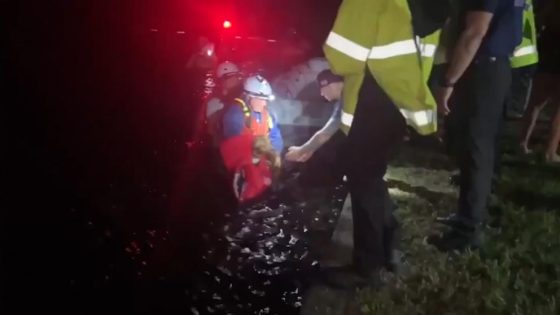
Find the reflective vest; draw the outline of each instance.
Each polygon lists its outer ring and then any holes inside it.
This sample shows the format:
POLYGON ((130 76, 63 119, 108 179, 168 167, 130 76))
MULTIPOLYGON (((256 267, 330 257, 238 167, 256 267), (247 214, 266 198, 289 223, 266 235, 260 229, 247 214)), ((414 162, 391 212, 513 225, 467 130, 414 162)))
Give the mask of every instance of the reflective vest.
POLYGON ((249 133, 255 136, 263 136, 268 137, 270 131, 273 127, 273 121, 267 110, 261 111, 261 118, 258 122, 252 113, 251 109, 247 105, 245 101, 239 98, 233 100, 238 104, 239 104, 242 109, 244 115, 245 121, 245 126, 244 133, 249 133))
POLYGON ((414 36, 411 13, 406 0, 378 0, 374 1, 352 0, 343 0, 338 12, 333 28, 329 35, 323 48, 333 72, 344 77, 343 101, 344 105, 341 118, 341 128, 346 134, 351 127, 360 89, 367 69, 371 73, 381 87, 400 110, 409 125, 416 129, 420 134, 425 135, 435 132, 437 128, 436 103, 427 85, 427 79, 431 70, 434 55, 439 37, 439 31, 422 39, 414 36))
POLYGON ((527 1, 523 16, 523 36, 521 44, 515 49, 513 55, 510 59, 510 61, 512 68, 518 68, 535 64, 538 62, 537 41, 535 17, 533 10, 532 0, 527 0, 527 1))
POLYGON ((441 38, 441 30, 439 30, 421 39, 422 44, 421 48, 422 64, 422 69, 423 75, 425 82, 428 82, 435 60, 435 57, 439 42, 441 38))

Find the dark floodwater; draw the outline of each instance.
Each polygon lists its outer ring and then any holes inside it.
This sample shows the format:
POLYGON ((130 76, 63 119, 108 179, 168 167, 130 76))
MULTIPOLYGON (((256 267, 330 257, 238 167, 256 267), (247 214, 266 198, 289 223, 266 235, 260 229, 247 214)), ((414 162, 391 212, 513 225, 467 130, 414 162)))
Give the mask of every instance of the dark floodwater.
MULTIPOLYGON (((19 314, 52 311, 61 314, 99 314, 114 313, 158 314, 189 313, 194 306, 198 312, 233 313, 269 312, 283 314, 295 312, 307 278, 313 275, 316 243, 327 239, 339 201, 332 189, 336 184, 317 186, 325 180, 309 180, 304 174, 323 174, 321 154, 317 154, 317 163, 304 167, 290 167, 286 180, 302 172, 302 187, 309 188, 308 194, 277 191, 263 204, 250 209, 237 209, 213 153, 196 137, 200 126, 200 99, 206 78, 189 75, 184 68, 198 35, 190 32, 180 36, 176 30, 188 30, 189 10, 180 10, 184 1, 171 1, 174 5, 150 1, 124 1, 34 2, 18 1, 3 11, 11 13, 2 22, 10 45, 1 58, 10 100, 2 105, 18 112, 7 117, 16 122, 6 135, 17 143, 5 153, 18 161, 6 165, 14 179, 4 180, 17 194, 7 191, 17 207, 5 206, 3 214, 14 215, 14 220, 0 220, 6 244, 1 251, 0 314, 19 314), (252 218, 251 211, 266 207, 283 212, 267 218, 252 218)), ((324 34, 309 32, 322 41, 329 28, 325 23, 324 34)), ((299 134, 304 138, 310 133, 306 131, 299 134)))
MULTIPOLYGON (((288 165, 280 187, 255 204, 242 207, 236 206, 221 170, 218 156, 205 144, 196 121, 201 109, 201 99, 206 93, 212 78, 202 76, 198 78, 189 77, 189 117, 193 120, 189 137, 164 139, 175 131, 165 130, 166 126, 153 123, 150 127, 158 127, 158 141, 144 142, 140 151, 131 146, 115 150, 115 158, 125 158, 122 172, 104 161, 108 171, 100 167, 92 171, 103 173, 89 178, 87 184, 70 187, 63 175, 58 187, 51 187, 53 200, 61 207, 63 214, 55 230, 58 236, 51 247, 37 248, 36 257, 28 263, 38 274, 47 273, 49 281, 39 285, 48 304, 64 313, 100 314, 114 311, 141 314, 298 314, 306 286, 317 271, 320 248, 330 236, 345 195, 344 189, 334 175, 326 173, 333 154, 332 147, 320 151, 308 166, 288 165)), ((302 130, 297 132, 304 140, 312 131, 302 130)))

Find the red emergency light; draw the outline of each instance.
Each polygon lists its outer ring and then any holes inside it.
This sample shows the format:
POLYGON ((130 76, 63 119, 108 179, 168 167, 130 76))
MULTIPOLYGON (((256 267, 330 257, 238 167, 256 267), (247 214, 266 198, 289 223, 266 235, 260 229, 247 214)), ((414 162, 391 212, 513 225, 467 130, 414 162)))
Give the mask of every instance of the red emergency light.
POLYGON ((225 20, 223 23, 223 27, 224 29, 228 29, 232 27, 232 23, 228 20, 225 20))

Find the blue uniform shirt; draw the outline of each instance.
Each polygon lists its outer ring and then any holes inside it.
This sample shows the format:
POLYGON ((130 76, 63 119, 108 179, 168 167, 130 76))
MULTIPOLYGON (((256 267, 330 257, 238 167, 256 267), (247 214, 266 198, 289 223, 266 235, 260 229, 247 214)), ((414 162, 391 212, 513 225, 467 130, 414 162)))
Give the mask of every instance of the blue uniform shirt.
POLYGON ((464 29, 466 14, 469 11, 484 11, 492 13, 493 17, 486 35, 481 45, 477 54, 479 56, 488 56, 509 58, 512 54, 515 48, 521 43, 522 37, 523 10, 526 4, 524 0, 462 0, 461 4, 463 11, 460 30, 464 29))
MULTIPOLYGON (((241 134, 246 127, 245 118, 243 111, 239 105, 235 104, 228 107, 223 116, 223 136, 227 139, 241 134)), ((279 155, 283 149, 283 139, 275 116, 269 111, 269 114, 272 120, 272 127, 269 133, 269 139, 272 145, 279 155)), ((260 122, 262 114, 257 112, 252 112, 253 117, 260 122)))

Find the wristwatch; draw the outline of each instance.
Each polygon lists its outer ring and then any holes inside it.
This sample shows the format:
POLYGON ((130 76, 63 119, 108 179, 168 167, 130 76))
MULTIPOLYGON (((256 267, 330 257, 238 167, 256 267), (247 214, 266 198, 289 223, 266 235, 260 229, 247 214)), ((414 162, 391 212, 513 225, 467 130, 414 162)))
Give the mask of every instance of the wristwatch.
POLYGON ((445 78, 446 77, 441 77, 438 83, 439 86, 447 88, 451 88, 454 87, 455 83, 450 80, 445 78))

